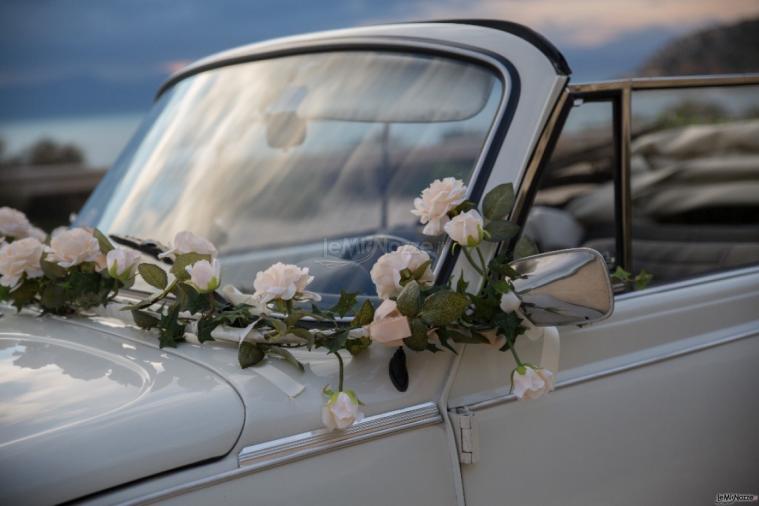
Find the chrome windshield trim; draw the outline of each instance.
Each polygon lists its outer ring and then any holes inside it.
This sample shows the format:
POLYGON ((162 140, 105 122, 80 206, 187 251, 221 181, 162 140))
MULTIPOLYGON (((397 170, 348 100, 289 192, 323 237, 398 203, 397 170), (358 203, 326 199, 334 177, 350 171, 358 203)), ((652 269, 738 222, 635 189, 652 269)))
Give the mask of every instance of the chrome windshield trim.
POLYGON ((239 452, 238 461, 240 467, 253 470, 261 470, 326 452, 354 445, 366 441, 379 438, 389 434, 424 426, 442 423, 442 416, 436 404, 430 402, 368 417, 345 430, 329 432, 325 429, 316 430, 245 447, 239 452))
MULTIPOLYGON (((603 370, 590 373, 555 383, 555 390, 558 390, 629 371, 642 367, 655 364, 705 350, 745 339, 759 336, 759 329, 753 329, 703 343, 687 347, 674 351, 603 370)), ((472 411, 482 410, 512 402, 518 398, 512 393, 497 396, 477 402, 460 405, 453 405, 448 409, 452 410, 466 408, 472 411)))

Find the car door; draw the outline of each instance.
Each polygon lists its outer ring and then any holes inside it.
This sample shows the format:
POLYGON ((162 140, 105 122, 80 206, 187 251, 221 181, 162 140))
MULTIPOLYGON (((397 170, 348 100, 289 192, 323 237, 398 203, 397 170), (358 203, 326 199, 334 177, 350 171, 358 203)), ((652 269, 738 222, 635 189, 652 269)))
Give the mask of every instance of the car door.
MULTIPOLYGON (((585 327, 560 327, 561 355, 555 393, 532 401, 517 401, 509 392, 509 375, 515 364, 509 354, 496 354, 470 346, 463 352, 448 407, 455 426, 469 431, 470 447, 461 468, 467 506, 502 504, 709 504, 720 493, 757 493, 759 470, 759 417, 755 389, 759 382, 759 229, 759 134, 759 79, 737 79, 628 81, 600 86, 571 87, 553 114, 559 124, 566 117, 561 134, 545 132, 546 144, 556 146, 552 154, 533 164, 541 170, 522 179, 534 185, 519 189, 523 204, 532 201, 529 216, 522 210, 525 231, 544 251, 577 246, 594 247, 604 255, 612 273, 620 266, 631 276, 617 270, 615 312, 608 320, 585 327)), ((516 345, 524 361, 539 362, 541 344, 524 340, 516 345)))

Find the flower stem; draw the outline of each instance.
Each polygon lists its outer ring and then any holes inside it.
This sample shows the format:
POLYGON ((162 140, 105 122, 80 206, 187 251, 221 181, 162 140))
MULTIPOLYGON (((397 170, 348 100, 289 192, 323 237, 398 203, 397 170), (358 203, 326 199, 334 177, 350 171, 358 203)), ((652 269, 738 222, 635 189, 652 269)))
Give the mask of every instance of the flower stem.
POLYGON ((477 265, 472 257, 468 247, 462 247, 462 251, 463 251, 465 256, 470 264, 480 275, 484 277, 485 276, 485 272, 477 265))
POLYGON ((486 263, 482 254, 479 246, 478 245, 475 249, 478 255, 481 264, 483 275, 488 271, 486 264, 486 263))
POLYGON ((333 352, 337 358, 339 363, 339 382, 338 391, 341 392, 343 391, 344 377, 344 365, 343 360, 340 354, 339 355, 339 351, 334 351, 336 352, 333 352))
POLYGON ((515 339, 511 338, 513 339, 509 339, 509 348, 516 362, 518 367, 520 367, 524 365, 522 361, 520 359, 515 349, 515 339))

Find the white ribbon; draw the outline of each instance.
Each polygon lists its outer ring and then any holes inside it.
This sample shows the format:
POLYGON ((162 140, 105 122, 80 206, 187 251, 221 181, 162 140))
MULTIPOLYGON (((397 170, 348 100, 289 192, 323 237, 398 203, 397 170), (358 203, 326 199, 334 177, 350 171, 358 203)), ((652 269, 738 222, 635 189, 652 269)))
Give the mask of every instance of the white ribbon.
POLYGON ((525 333, 529 340, 534 342, 543 337, 541 356, 539 367, 551 371, 554 375, 558 373, 560 352, 560 335, 558 330, 555 326, 547 327, 539 327, 534 325, 519 308, 517 313, 523 321, 523 324, 528 327, 525 333))
MULTIPOLYGON (((291 398, 295 398, 305 390, 305 386, 271 364, 263 363, 251 369, 291 398)), ((244 328, 231 327, 224 325, 218 325, 210 334, 215 340, 236 343, 240 347, 244 341, 257 342, 265 342, 264 335, 254 328, 257 320, 244 328)), ((289 334, 277 342, 296 343, 306 342, 302 338, 289 334)), ((189 331, 184 335, 187 341, 200 344, 195 333, 189 331)), ((190 330, 195 330, 194 325, 190 330)))

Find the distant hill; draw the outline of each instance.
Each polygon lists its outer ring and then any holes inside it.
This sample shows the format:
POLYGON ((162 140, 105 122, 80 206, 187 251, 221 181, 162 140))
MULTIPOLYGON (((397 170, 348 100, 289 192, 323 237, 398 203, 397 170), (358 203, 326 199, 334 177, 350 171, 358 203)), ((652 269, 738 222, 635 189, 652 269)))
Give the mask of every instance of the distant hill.
POLYGON ((636 71, 636 75, 650 77, 655 76, 730 73, 759 72, 759 17, 734 24, 704 29, 679 38, 668 43, 655 53, 636 71))

